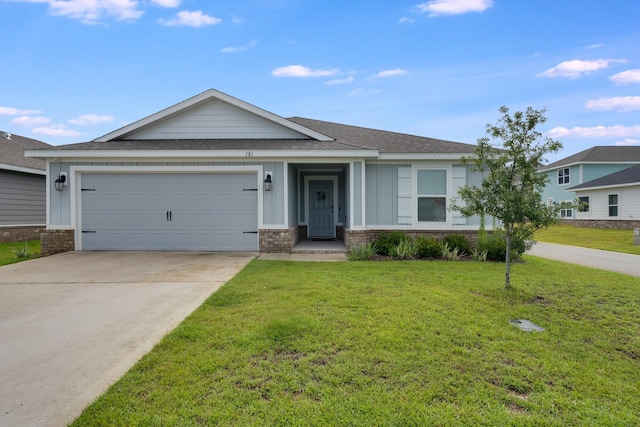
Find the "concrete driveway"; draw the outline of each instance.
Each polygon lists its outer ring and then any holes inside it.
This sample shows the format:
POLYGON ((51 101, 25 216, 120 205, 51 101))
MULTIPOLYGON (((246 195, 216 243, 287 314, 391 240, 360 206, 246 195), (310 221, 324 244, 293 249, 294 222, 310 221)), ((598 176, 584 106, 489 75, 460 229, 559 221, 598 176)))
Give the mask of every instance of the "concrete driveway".
POLYGON ((62 426, 73 420, 90 403, 125 373, 128 369, 217 289, 232 277, 258 254, 248 253, 72 252, 0 267, 0 426, 62 426))

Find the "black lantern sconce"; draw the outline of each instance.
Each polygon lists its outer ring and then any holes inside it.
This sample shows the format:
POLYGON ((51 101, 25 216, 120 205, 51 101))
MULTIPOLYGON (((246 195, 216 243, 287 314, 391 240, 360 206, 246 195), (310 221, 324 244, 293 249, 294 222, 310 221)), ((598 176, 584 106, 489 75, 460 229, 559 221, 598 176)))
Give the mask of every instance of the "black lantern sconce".
POLYGON ((61 192, 64 188, 66 184, 66 174, 60 173, 58 177, 54 182, 55 188, 55 190, 61 192))
POLYGON ((266 172, 265 174, 266 176, 264 182, 264 190, 267 191, 271 191, 272 189, 273 182, 272 181, 272 172, 266 172))

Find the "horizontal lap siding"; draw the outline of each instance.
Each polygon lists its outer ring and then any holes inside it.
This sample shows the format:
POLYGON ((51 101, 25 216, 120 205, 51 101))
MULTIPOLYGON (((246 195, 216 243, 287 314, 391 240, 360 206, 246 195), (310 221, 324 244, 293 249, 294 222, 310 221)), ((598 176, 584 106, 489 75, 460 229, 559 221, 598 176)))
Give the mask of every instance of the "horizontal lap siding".
POLYGON ((46 202, 45 177, 18 172, 0 171, 0 225, 31 224, 44 224, 46 220, 45 206, 46 202))
POLYGON ((163 123, 156 124, 152 127, 133 134, 128 138, 135 139, 271 139, 305 139, 303 135, 292 130, 220 101, 212 101, 168 119, 163 123))

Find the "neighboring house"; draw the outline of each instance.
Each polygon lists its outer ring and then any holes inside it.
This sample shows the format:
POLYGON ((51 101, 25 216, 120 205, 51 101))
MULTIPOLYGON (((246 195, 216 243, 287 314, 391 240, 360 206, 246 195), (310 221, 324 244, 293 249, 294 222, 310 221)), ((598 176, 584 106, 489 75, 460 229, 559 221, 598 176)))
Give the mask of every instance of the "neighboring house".
POLYGON ((40 229, 46 224, 46 203, 45 190, 46 180, 45 161, 24 156, 25 149, 37 149, 50 147, 50 145, 40 141, 6 132, 0 130, 0 242, 15 241, 38 238, 40 229))
POLYGON ((480 184, 482 177, 460 164, 460 158, 474 153, 474 145, 301 118, 286 119, 215 90, 208 91, 89 142, 28 151, 29 156, 46 160, 48 164, 48 223, 43 235, 43 253, 67 250, 187 250, 289 252, 300 239, 343 239, 347 248, 373 240, 381 230, 405 230, 414 234, 466 233, 472 238, 477 234, 479 218, 465 218, 447 209, 461 185, 480 184), (66 181, 60 191, 54 190, 54 181, 63 175, 66 181))
POLYGON ((604 228, 630 229, 640 227, 640 164, 584 183, 568 189, 575 192, 580 203, 576 217, 576 223, 582 226, 604 228))
MULTIPOLYGON (((549 204, 553 203, 572 202, 576 200, 576 192, 571 188, 587 182, 622 170, 640 163, 640 146, 596 146, 542 167, 538 172, 547 174, 549 181, 542 194, 543 200, 549 204)), ((560 213, 562 219, 576 219, 575 209, 563 209, 560 213)))

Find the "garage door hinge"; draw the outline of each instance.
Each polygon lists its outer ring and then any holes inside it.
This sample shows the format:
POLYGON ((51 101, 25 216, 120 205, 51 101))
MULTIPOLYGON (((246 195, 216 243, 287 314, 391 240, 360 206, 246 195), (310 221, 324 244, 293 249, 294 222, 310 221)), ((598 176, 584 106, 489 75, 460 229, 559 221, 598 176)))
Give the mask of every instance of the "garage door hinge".
POLYGON ((82 232, 83 234, 86 233, 97 233, 97 231, 93 230, 92 232, 91 230, 87 231, 83 230, 82 232))
POLYGON ((256 234, 259 232, 257 231, 243 231, 243 234, 256 234))
POLYGON ((256 188, 245 188, 247 189, 243 189, 243 191, 258 191, 258 189, 256 188))

